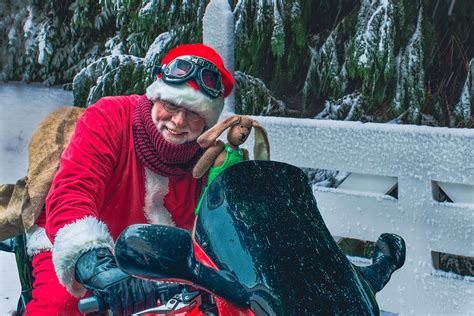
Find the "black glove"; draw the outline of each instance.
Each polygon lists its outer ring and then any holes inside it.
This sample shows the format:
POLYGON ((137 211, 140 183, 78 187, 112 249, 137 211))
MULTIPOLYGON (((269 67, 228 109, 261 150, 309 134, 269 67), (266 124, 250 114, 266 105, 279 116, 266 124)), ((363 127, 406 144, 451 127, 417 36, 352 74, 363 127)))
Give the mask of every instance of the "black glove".
POLYGON ((132 277, 121 270, 117 265, 114 257, 111 251, 107 248, 98 248, 87 252, 80 256, 75 267, 75 277, 77 281, 83 284, 85 288, 100 298, 107 304, 110 311, 115 315, 128 315, 151 307, 156 306, 156 301, 160 297, 160 293, 163 289, 163 284, 151 281, 144 280, 132 277))

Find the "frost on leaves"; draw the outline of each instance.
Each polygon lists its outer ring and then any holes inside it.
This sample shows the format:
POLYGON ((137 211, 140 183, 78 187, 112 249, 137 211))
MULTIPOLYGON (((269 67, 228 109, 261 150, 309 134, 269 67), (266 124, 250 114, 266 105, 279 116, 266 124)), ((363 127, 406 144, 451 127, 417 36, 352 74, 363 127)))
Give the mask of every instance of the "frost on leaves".
MULTIPOLYGON (((141 94, 145 92, 145 87, 152 83, 154 79, 152 73, 154 66, 166 51, 174 36, 167 32, 159 35, 150 47, 144 58, 123 54, 114 54, 98 59, 82 70, 74 77, 73 86, 75 101, 75 105, 82 106, 90 105, 94 103, 100 98, 105 96, 116 95, 141 94)), ((115 37, 109 40, 111 47, 115 37)))
POLYGON ((393 68, 394 46, 396 29, 395 20, 395 13, 393 0, 363 0, 360 9, 356 29, 357 29, 353 44, 352 54, 348 56, 350 59, 350 70, 356 74, 367 75, 374 70, 383 74, 385 78, 390 78, 393 72, 393 68))
MULTIPOLYGON (((347 70, 350 78, 356 78, 358 77, 363 79, 363 89, 366 94, 374 97, 377 82, 380 80, 388 81, 393 77, 394 67, 394 47, 396 32, 396 16, 394 0, 362 0, 360 10, 358 16, 355 36, 350 45, 346 58, 347 70)), ((380 98, 376 97, 375 104, 379 103, 383 101, 383 95, 380 98)))
POLYGON ((473 80, 474 76, 474 58, 469 61, 469 67, 467 71, 467 77, 458 102, 454 107, 453 112, 453 116, 451 116, 451 120, 450 125, 454 127, 460 124, 465 127, 468 127, 474 123, 472 108, 474 107, 474 84, 473 80))
POLYGON ((416 29, 406 46, 400 52, 396 59, 396 72, 397 82, 395 96, 392 102, 392 111, 397 115, 407 110, 408 112, 408 117, 407 119, 409 123, 418 123, 421 117, 421 108, 425 101, 425 78, 423 44, 422 21, 423 23, 423 11, 421 7, 420 8, 418 16, 416 29))
POLYGON ((289 35, 296 35, 296 42, 298 47, 303 47, 305 39, 303 27, 301 23, 301 14, 300 1, 264 0, 253 1, 247 0, 239 0, 235 6, 234 10, 235 22, 235 32, 238 51, 247 52, 251 55, 254 54, 262 53, 262 49, 266 49, 265 45, 269 44, 273 55, 278 59, 283 57, 287 49, 286 41, 288 36, 287 32, 290 30, 294 33, 289 35))
POLYGON ((101 97, 111 95, 125 95, 137 93, 144 93, 144 84, 145 74, 144 59, 129 55, 116 55, 101 58, 80 71, 75 77, 73 83, 74 96, 75 98, 74 102, 76 106, 87 106, 93 104, 101 97))
POLYGON ((303 89, 303 110, 308 110, 308 100, 314 96, 319 99, 331 96, 334 98, 338 98, 342 96, 346 88, 347 80, 345 70, 345 65, 341 65, 338 59, 336 43, 340 28, 338 27, 333 31, 332 31, 320 48, 309 47, 311 58, 303 89))
POLYGON ((274 24, 273 31, 271 39, 272 51, 274 55, 281 58, 284 54, 285 46, 285 34, 282 16, 281 15, 280 10, 282 7, 282 3, 278 0, 274 0, 274 10, 273 8, 274 20, 273 18, 274 24))
POLYGON ((234 74, 236 88, 236 113, 251 115, 268 115, 281 116, 289 114, 283 101, 279 100, 272 96, 271 93, 265 85, 264 82, 259 79, 238 71, 237 70, 234 74))
POLYGON ((27 6, 27 11, 29 12, 28 17, 25 22, 23 27, 25 43, 24 47, 25 47, 24 59, 20 62, 25 68, 23 76, 23 80, 27 81, 31 81, 33 78, 33 74, 36 64, 38 45, 37 37, 38 31, 38 25, 34 21, 35 15, 34 10, 31 6, 27 6))
POLYGON ((363 100, 360 94, 355 93, 353 94, 347 95, 335 101, 326 101, 324 109, 314 118, 317 119, 342 120, 349 121, 368 121, 367 116, 365 116, 364 105, 363 100))

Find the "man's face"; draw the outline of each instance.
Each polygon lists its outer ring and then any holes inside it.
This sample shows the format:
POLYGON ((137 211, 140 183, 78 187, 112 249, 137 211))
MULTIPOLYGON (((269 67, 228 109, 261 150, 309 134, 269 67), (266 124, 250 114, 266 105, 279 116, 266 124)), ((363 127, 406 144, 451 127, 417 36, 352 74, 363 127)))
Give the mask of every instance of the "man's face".
POLYGON ((181 109, 173 114, 165 110, 160 100, 154 102, 152 110, 152 119, 161 135, 168 141, 174 144, 181 144, 196 140, 199 135, 203 132, 205 125, 205 120, 202 118, 196 121, 189 120, 186 115, 186 109, 181 109))

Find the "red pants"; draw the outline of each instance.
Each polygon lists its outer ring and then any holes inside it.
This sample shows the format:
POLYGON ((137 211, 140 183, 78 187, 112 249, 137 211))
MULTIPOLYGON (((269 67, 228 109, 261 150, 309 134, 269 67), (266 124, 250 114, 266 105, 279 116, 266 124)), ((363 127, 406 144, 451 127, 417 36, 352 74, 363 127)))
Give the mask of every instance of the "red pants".
POLYGON ((49 251, 38 254, 34 257, 32 262, 33 268, 33 275, 34 279, 32 295, 32 300, 26 305, 26 315, 46 315, 50 316, 63 315, 73 316, 78 315, 83 315, 78 311, 77 307, 79 299, 74 297, 60 284, 55 272, 52 260, 52 255, 49 251))

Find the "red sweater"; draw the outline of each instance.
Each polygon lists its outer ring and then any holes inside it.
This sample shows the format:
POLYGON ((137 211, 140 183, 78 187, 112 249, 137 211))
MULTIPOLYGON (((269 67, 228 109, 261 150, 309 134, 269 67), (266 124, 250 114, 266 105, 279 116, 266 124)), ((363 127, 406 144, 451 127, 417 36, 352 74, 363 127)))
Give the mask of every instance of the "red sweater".
MULTIPOLYGON (((135 153, 132 130, 132 114, 140 96, 129 96, 107 97, 100 100, 94 105, 88 108, 78 122, 70 144, 61 157, 60 166, 46 200, 46 231, 49 238, 53 243, 57 232, 63 227, 87 216, 91 216, 106 224, 114 241, 127 225, 138 223, 148 223, 144 212, 146 188, 145 170, 135 153)), ((177 227, 191 229, 194 221, 194 209, 199 198, 196 194, 196 180, 190 175, 171 177, 163 182, 168 185, 162 202, 177 227)), ((43 218, 37 222, 42 226, 43 218)))

